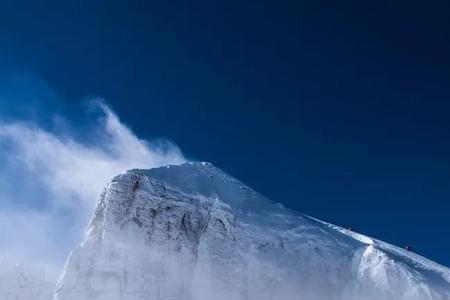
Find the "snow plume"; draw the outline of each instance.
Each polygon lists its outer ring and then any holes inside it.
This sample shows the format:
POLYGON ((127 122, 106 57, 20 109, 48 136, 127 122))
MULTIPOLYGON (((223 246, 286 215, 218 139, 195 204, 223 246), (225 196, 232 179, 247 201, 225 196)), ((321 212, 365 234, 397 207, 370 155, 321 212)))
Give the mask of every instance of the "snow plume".
POLYGON ((81 239, 84 228, 93 211, 98 196, 105 185, 113 176, 132 168, 149 168, 169 164, 180 164, 186 160, 177 146, 165 140, 160 140, 149 142, 139 138, 127 127, 121 123, 117 115, 101 100, 94 100, 90 106, 101 110, 102 115, 88 133, 81 137, 65 132, 57 133, 44 129, 33 123, 20 122, 0 123, 0 227, 2 231, 0 235, 0 260, 37 266, 45 268, 52 277, 57 276, 68 253, 81 239))

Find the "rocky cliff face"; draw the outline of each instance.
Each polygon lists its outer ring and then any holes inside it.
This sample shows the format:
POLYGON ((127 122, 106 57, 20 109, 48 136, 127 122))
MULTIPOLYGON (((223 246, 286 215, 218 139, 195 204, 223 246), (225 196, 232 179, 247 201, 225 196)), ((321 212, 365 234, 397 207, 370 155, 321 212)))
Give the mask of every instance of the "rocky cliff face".
POLYGON ((88 229, 85 241, 70 255, 54 295, 54 300, 128 300, 175 299, 179 300, 228 299, 242 300, 277 299, 398 300, 450 299, 450 270, 398 248, 292 211, 263 197, 248 187, 208 163, 188 163, 180 166, 172 166, 148 170, 132 170, 113 179, 100 196, 97 208, 88 229))

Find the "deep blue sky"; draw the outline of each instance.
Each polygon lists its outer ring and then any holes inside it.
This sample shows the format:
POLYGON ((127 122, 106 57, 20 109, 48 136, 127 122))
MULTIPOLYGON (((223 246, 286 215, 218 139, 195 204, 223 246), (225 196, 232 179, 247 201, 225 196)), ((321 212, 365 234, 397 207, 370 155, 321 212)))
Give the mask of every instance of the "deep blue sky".
MULTIPOLYGON (((262 1, 200 1, 2 1, 0 6, 0 93, 15 92, 21 101, 34 101, 43 111, 58 110, 81 125, 82 100, 92 96, 104 97, 128 125, 143 138, 168 137, 177 143, 188 157, 212 162, 267 196, 292 208, 345 227, 351 226, 362 232, 401 246, 408 243, 419 253, 450 267, 450 5, 447 1, 262 1), (16 81, 25 75, 44 83, 50 88, 45 100, 34 100, 33 89, 22 88, 30 83, 16 81)), ((0 113, 4 118, 27 114, 10 103, 0 103, 0 113)))

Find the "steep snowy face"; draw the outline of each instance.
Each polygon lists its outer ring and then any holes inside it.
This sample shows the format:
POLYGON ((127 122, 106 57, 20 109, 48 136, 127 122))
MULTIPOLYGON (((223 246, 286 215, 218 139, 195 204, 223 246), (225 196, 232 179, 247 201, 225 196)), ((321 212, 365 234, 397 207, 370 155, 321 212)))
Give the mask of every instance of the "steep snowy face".
POLYGON ((46 300, 50 299, 54 287, 54 283, 45 279, 45 274, 38 270, 17 265, 11 265, 6 263, 0 262, 0 299, 11 300, 46 300))
POLYGON ((180 166, 171 166, 147 170, 132 170, 113 179, 100 196, 98 205, 87 232, 85 241, 70 255, 54 296, 54 300, 119 300, 186 299, 197 300, 216 299, 255 300, 259 299, 358 300, 405 300, 450 299, 450 270, 398 248, 356 233, 320 221, 290 210, 265 198, 235 179, 208 163, 188 163, 180 166))

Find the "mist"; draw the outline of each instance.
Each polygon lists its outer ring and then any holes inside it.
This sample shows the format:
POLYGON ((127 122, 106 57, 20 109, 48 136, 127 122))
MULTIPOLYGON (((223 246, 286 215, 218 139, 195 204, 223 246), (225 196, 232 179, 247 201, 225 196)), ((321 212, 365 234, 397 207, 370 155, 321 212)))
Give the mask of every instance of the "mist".
POLYGON ((64 116, 58 115, 55 119, 59 125, 50 130, 36 121, 12 120, 0 120, 0 222, 1 234, 0 261, 36 267, 44 270, 51 279, 55 279, 59 274, 70 251, 82 240, 85 228, 94 210, 99 194, 110 179, 116 175, 132 168, 150 168, 170 164, 180 164, 186 160, 177 146, 169 141, 161 139, 148 141, 138 137, 131 129, 124 125, 105 101, 97 99, 90 101, 85 114, 92 119, 92 125, 80 133, 75 134, 66 128, 73 126, 64 116))

